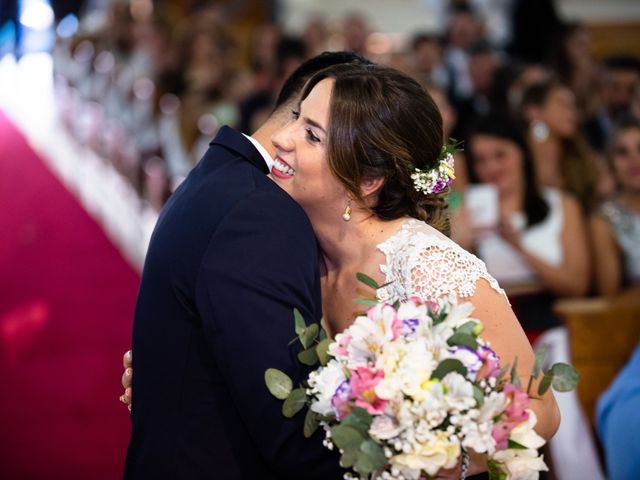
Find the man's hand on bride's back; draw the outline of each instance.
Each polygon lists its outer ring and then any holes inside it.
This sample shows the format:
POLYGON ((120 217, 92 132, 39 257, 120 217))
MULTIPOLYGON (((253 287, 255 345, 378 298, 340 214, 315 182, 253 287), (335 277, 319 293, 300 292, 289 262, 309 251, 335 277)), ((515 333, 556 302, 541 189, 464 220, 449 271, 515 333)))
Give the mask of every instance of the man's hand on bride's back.
POLYGON ((129 410, 131 410, 132 394, 132 377, 133 373, 132 364, 132 351, 130 350, 123 355, 123 361, 124 371, 121 378, 121 383, 124 389, 124 393, 120 397, 120 401, 126 405, 128 405, 129 410))

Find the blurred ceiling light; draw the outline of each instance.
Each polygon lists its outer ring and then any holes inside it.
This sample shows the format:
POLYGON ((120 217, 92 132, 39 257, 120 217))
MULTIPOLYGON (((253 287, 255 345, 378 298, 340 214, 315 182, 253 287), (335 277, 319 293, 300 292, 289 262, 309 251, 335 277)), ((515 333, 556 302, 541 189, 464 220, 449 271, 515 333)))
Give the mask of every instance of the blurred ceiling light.
POLYGON ((56 29, 57 35, 62 38, 69 38, 73 36, 77 32, 79 24, 78 18, 73 14, 67 14, 59 23, 56 29))
POLYGON ((22 12, 20 18, 20 23, 24 26, 31 29, 39 31, 48 29, 52 26, 54 19, 54 13, 49 3, 42 0, 24 0, 22 7, 22 12))
POLYGON ((388 34, 376 32, 371 34, 367 37, 366 44, 367 51, 375 55, 384 55, 390 53, 392 49, 392 39, 388 34))
POLYGON ((151 0, 131 0, 130 7, 130 13, 134 20, 139 22, 149 20, 153 12, 153 4, 151 0))

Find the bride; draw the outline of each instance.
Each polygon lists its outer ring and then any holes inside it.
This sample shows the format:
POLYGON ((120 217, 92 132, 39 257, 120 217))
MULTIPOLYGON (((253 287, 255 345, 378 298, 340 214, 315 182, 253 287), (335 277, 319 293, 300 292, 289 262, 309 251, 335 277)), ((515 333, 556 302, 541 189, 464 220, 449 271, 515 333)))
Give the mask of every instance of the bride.
MULTIPOLYGON (((363 272, 387 286, 376 291, 378 300, 392 302, 416 295, 429 300, 453 294, 460 300, 474 304, 474 314, 485 326, 483 337, 489 341, 504 363, 511 363, 517 357, 522 376, 531 372, 535 356, 502 290, 488 273, 482 261, 464 250, 447 237, 449 227, 446 212, 446 177, 435 183, 424 180, 433 172, 441 172, 442 130, 441 116, 432 100, 414 80, 390 68, 376 65, 338 65, 324 70, 312 77, 303 90, 299 107, 290 123, 272 137, 276 151, 275 164, 271 174, 274 181, 302 206, 311 221, 321 249, 323 315, 330 331, 334 335, 347 328, 359 312, 352 299, 365 295, 355 273, 363 272)), ((536 431, 547 440, 553 435, 559 424, 559 413, 551 391, 530 403, 538 418, 536 431)), ((473 456, 469 473, 487 470, 482 458, 473 456)))

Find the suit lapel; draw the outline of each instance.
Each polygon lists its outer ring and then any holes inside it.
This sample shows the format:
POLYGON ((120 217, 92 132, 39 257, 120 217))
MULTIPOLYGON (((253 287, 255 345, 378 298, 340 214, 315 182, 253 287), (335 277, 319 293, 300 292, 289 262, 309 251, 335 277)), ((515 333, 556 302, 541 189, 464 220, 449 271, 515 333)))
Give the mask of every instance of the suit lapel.
POLYGON ((227 126, 223 126, 218 133, 210 145, 219 145, 225 148, 233 151, 239 154, 263 172, 263 173, 268 174, 269 170, 261 154, 247 138, 239 132, 232 128, 227 126))

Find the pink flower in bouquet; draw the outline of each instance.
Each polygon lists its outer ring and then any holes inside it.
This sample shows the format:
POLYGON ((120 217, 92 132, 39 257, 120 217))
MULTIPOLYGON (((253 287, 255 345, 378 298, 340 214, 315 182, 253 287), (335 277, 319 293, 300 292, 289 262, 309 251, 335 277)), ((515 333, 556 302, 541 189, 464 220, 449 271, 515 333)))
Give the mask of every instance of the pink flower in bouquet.
POLYGON ((496 449, 503 450, 508 447, 508 441, 512 430, 520 424, 529 419, 529 413, 525 410, 528 406, 529 400, 527 393, 523 392, 513 384, 507 383, 503 390, 508 402, 503 418, 494 427, 491 434, 496 442, 496 449))
POLYGON ((529 404, 529 397, 527 393, 522 391, 517 387, 510 383, 509 383, 504 386, 503 392, 509 401, 506 409, 507 421, 520 423, 528 420, 529 416, 528 412, 526 410, 529 404))
POLYGON ((338 340, 337 347, 335 347, 334 352, 337 355, 343 356, 347 356, 348 355, 346 349, 347 345, 348 346, 352 339, 351 335, 340 335, 338 340))
POLYGON ((477 353, 483 363, 480 369, 477 374, 477 379, 479 380, 484 378, 495 377, 499 375, 501 368, 499 363, 499 359, 495 352, 491 349, 487 347, 482 346, 477 353))
POLYGON ((356 400, 356 405, 367 410, 368 413, 373 414, 382 413, 388 401, 379 398, 376 394, 374 388, 384 377, 384 372, 380 371, 374 372, 367 368, 360 368, 351 371, 351 377, 350 382, 352 395, 356 400))

